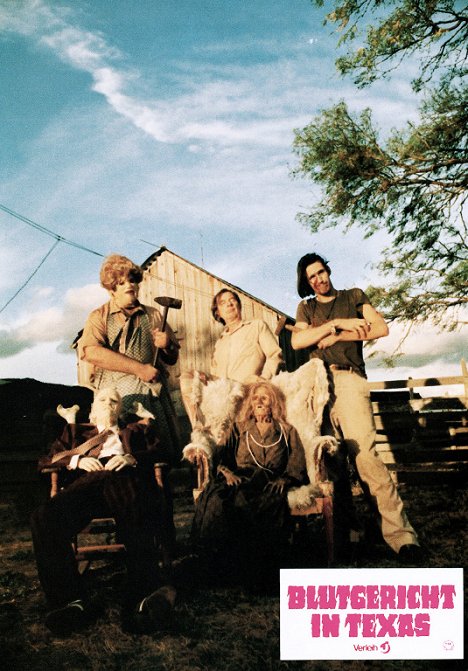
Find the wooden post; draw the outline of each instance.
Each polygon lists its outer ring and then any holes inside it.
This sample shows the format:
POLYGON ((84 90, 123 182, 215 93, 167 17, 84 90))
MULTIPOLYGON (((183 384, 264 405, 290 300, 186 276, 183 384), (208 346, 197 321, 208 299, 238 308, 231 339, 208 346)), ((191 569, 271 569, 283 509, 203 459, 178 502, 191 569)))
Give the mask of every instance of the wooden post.
POLYGON ((464 389, 464 399, 465 405, 468 405, 468 370, 466 361, 463 357, 461 360, 461 366, 463 379, 464 389))

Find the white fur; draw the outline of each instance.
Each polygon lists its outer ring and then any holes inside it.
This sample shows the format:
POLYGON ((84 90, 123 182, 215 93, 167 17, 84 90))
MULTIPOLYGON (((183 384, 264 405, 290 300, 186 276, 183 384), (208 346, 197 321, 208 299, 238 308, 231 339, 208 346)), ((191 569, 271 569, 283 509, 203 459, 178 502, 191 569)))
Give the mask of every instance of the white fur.
MULTIPOLYGON (((271 383, 280 388, 286 398, 286 420, 297 430, 305 451, 306 465, 310 484, 291 489, 288 494, 289 507, 309 507, 321 493, 318 483, 320 482, 320 464, 324 449, 334 454, 338 447, 336 439, 330 436, 321 436, 320 431, 324 410, 329 398, 329 384, 325 366, 321 360, 313 359, 292 373, 282 372, 272 378, 271 383)), ((211 461, 216 445, 221 445, 229 435, 245 393, 245 387, 240 383, 225 379, 211 381, 205 386, 195 372, 190 398, 191 403, 199 407, 201 423, 191 434, 191 442, 183 449, 183 457, 195 462, 197 450, 203 450, 211 461)))
POLYGON ((320 435, 320 430, 322 422, 324 409, 329 399, 329 383, 325 367, 322 361, 318 359, 312 359, 293 372, 282 372, 272 378, 271 383, 280 388, 286 398, 286 413, 288 421, 296 428, 302 439, 309 431, 312 436, 320 435))
POLYGON ((209 431, 211 437, 217 445, 223 444, 228 437, 231 431, 244 395, 244 386, 238 382, 226 379, 219 379, 210 381, 205 385, 201 382, 198 376, 194 376, 191 400, 198 403, 204 429, 209 431))
POLYGON ((321 496, 321 490, 316 485, 310 484, 289 489, 287 494, 288 504, 291 509, 296 508, 308 508, 314 503, 316 498, 321 496))
POLYGON ((183 448, 182 457, 193 463, 197 461, 196 457, 199 451, 203 451, 207 456, 210 462, 211 463, 214 452, 216 448, 216 444, 208 429, 198 428, 191 432, 191 442, 183 448))
POLYGON ((312 359, 292 373, 283 372, 274 377, 270 382, 280 388, 286 398, 286 417, 288 422, 296 428, 304 448, 308 475, 311 484, 316 484, 320 479, 318 471, 324 448, 332 454, 337 451, 338 445, 336 439, 330 436, 321 436, 320 433, 324 410, 329 398, 329 383, 325 367, 322 361, 318 359, 312 359))
POLYGON ((80 409, 80 406, 76 404, 68 408, 64 408, 60 403, 56 409, 57 413, 64 419, 65 419, 68 424, 76 424, 76 418, 77 414, 80 409))

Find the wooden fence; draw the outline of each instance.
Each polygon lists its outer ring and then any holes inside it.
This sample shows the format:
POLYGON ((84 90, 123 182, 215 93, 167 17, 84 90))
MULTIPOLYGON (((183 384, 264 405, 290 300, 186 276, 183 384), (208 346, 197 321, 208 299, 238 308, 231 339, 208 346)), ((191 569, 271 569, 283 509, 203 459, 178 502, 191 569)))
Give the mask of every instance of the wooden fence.
POLYGON ((377 430, 377 449, 397 483, 435 484, 439 482, 465 482, 468 475, 468 375, 466 363, 461 361, 462 372, 460 376, 375 382, 369 383, 374 414, 377 430), (441 386, 448 391, 456 386, 461 389, 461 393, 454 395, 441 395, 441 386))
MULTIPOLYGON (((374 382, 369 383, 377 431, 377 449, 397 483, 431 483, 466 480, 468 473, 468 377, 466 365, 463 361, 461 376, 374 382), (455 396, 440 396, 441 386, 452 388, 460 384, 462 392, 455 396)), ((31 380, 12 380, 0 385, 0 399, 3 412, 0 418, 0 486, 2 490, 18 491, 26 484, 32 485, 37 479, 36 467, 37 459, 44 450, 47 437, 44 433, 44 414, 53 423, 53 410, 59 401, 66 406, 78 402, 84 411, 89 409, 91 394, 87 389, 42 383, 31 380)), ((188 423, 178 402, 181 425, 184 435, 188 436, 188 423)))

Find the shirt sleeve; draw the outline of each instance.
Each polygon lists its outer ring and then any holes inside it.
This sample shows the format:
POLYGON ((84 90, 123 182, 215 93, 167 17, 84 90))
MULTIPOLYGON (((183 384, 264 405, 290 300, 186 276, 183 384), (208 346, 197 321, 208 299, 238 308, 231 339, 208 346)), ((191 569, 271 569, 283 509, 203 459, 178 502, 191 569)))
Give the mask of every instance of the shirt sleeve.
POLYGON ((107 346, 106 324, 106 320, 104 316, 103 308, 100 308, 91 312, 85 324, 82 335, 78 343, 80 360, 84 355, 84 351, 87 346, 107 346))
POLYGON ((259 344, 266 358, 262 373, 262 377, 268 380, 275 376, 281 363, 283 362, 282 351, 273 333, 268 325, 264 321, 259 321, 259 331, 258 336, 259 340, 259 344))
POLYGON ((93 388, 97 370, 95 366, 85 360, 85 349, 89 346, 98 346, 107 347, 106 323, 106 319, 105 315, 106 309, 105 305, 90 313, 84 327, 83 332, 77 343, 77 353, 79 361, 78 370, 78 374, 79 384, 93 388))
POLYGON ((359 288, 355 288, 351 290, 353 299, 356 309, 357 313, 362 316, 362 307, 365 303, 370 305, 370 301, 365 292, 359 288))
POLYGON ((76 470, 78 466, 78 462, 80 458, 80 455, 77 454, 72 456, 68 465, 68 470, 76 470))
POLYGON ((309 324, 311 323, 309 317, 307 313, 307 302, 304 300, 299 303, 299 304, 297 308, 296 315, 296 322, 303 322, 309 324))

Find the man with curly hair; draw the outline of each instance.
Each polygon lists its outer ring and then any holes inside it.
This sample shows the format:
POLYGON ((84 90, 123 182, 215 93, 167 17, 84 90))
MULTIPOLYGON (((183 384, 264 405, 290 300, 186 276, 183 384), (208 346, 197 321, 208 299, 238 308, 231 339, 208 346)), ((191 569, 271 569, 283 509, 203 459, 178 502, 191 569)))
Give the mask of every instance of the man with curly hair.
POLYGON ((88 318, 78 345, 79 358, 91 366, 90 382, 94 389, 114 386, 122 397, 122 409, 124 416, 130 417, 137 408, 156 420, 159 437, 175 460, 179 455, 179 442, 175 414, 165 382, 164 365, 174 365, 178 358, 179 345, 169 324, 161 331, 162 315, 156 308, 143 305, 138 300, 139 285, 142 279, 142 269, 125 256, 114 254, 105 258, 100 271, 101 284, 109 293, 110 301, 92 311, 88 318), (158 368, 154 365, 155 348, 159 349, 158 368))

